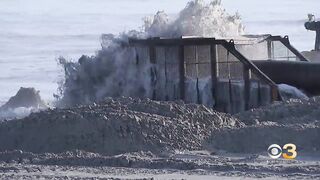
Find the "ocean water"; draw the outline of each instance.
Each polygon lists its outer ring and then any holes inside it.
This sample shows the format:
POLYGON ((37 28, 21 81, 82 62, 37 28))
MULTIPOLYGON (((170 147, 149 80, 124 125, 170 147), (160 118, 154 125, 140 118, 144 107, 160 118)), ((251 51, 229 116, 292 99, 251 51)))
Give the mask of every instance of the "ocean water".
MULTIPOLYGON (((58 82, 63 78, 61 69, 56 60, 60 55, 76 61, 82 54, 93 55, 100 47, 100 34, 105 33, 116 33, 141 28, 143 17, 154 14, 159 10, 163 10, 173 16, 183 9, 188 1, 178 0, 164 0, 160 1, 152 0, 120 0, 116 1, 102 0, 80 0, 76 1, 68 0, 0 0, 0 96, 0 103, 7 101, 9 97, 15 94, 20 87, 34 87, 39 90, 42 97, 47 100, 52 100, 58 86, 58 82)), ((221 0, 224 6, 229 13, 239 12, 242 18, 246 33, 251 34, 260 34, 289 35, 292 44, 301 51, 313 49, 315 34, 304 29, 303 25, 308 13, 312 13, 320 18, 320 2, 316 0, 270 0, 266 1, 248 0, 235 1, 231 0, 221 0)))

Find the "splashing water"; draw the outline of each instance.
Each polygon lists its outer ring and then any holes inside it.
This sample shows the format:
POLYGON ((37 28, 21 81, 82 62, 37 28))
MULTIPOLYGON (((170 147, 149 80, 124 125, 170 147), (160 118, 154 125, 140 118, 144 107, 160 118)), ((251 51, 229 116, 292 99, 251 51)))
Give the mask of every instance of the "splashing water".
POLYGON ((283 100, 298 99, 308 99, 308 96, 300 90, 295 87, 285 84, 279 84, 278 87, 280 95, 283 100))
MULTIPOLYGON (((136 61, 136 52, 131 48, 127 48, 129 38, 166 37, 194 36, 213 37, 219 37, 236 36, 241 35, 244 31, 239 14, 229 15, 222 6, 221 1, 217 0, 207 3, 200 0, 196 0, 188 3, 186 7, 180 12, 176 18, 172 19, 163 11, 158 12, 154 17, 146 17, 144 21, 144 31, 138 31, 133 30, 116 36, 111 34, 102 35, 102 49, 94 57, 83 56, 76 62, 69 62, 63 58, 60 58, 60 62, 63 66, 65 71, 65 79, 59 88, 60 94, 56 96, 59 100, 57 105, 67 105, 83 104, 102 100, 105 97, 132 96, 134 97, 147 98, 152 96, 151 89, 150 69, 151 65, 147 63, 143 66, 137 66, 136 61)), ((149 62, 147 58, 142 61, 149 62)))
POLYGON ((150 17, 145 20, 145 32, 150 36, 164 36, 168 37, 191 36, 216 37, 216 38, 220 37, 237 36, 244 32, 243 24, 242 26, 240 16, 237 12, 235 15, 229 15, 221 5, 221 1, 214 1, 208 4, 198 0, 189 2, 186 8, 181 11, 176 19, 170 22, 168 16, 163 12, 158 12, 154 17, 150 17))
POLYGON ((17 118, 19 119, 28 116, 30 113, 35 112, 48 108, 48 106, 41 98, 39 92, 33 88, 25 88, 21 87, 15 96, 11 97, 8 102, 7 101, 4 105, 0 106, 0 121, 4 120, 8 120, 17 118))

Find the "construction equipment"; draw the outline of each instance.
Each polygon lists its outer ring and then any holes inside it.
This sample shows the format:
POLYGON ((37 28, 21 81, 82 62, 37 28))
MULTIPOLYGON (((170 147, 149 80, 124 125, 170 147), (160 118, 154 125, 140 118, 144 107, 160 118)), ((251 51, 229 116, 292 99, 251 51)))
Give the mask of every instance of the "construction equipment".
POLYGON ((307 30, 316 31, 315 49, 315 51, 320 51, 320 21, 316 21, 315 16, 311 14, 308 14, 308 20, 309 18, 308 22, 305 23, 305 27, 307 30))

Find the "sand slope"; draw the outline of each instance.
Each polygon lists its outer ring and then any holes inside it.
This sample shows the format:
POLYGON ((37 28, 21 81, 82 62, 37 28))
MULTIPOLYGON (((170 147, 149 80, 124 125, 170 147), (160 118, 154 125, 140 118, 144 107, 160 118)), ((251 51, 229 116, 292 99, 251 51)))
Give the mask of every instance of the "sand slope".
POLYGON ((240 127, 241 123, 237 119, 223 113, 218 113, 202 105, 187 105, 180 102, 160 102, 127 98, 112 99, 110 98, 101 103, 87 106, 83 106, 67 109, 54 109, 32 114, 28 117, 21 120, 8 121, 0 123, 0 151, 19 149, 26 151, 39 153, 48 152, 61 152, 78 149, 94 152, 109 154, 117 154, 142 150, 157 152, 172 150, 196 150, 202 148, 202 143, 215 129, 223 127, 240 127))

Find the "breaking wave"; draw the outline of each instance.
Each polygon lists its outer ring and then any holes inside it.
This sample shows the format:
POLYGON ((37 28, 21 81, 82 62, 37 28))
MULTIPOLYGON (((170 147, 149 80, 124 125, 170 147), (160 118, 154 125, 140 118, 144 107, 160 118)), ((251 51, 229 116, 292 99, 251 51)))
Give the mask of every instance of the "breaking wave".
POLYGON ((40 96, 40 92, 33 88, 25 88, 21 87, 15 96, 11 97, 4 105, 0 106, 0 121, 7 120, 24 118, 34 112, 37 112, 44 109, 48 108, 47 104, 42 100, 40 96))
POLYGON ((188 3, 186 7, 180 12, 176 18, 170 19, 166 13, 162 11, 157 12, 153 17, 146 17, 144 20, 143 30, 140 31, 134 30, 118 35, 107 34, 102 36, 102 49, 94 56, 90 57, 86 56, 82 56, 78 62, 70 62, 63 58, 59 59, 60 64, 64 67, 65 75, 65 80, 60 84, 58 96, 58 105, 65 106, 79 104, 84 104, 101 100, 105 97, 133 96, 143 98, 150 97, 152 93, 150 89, 150 64, 143 67, 136 68, 136 51, 131 48, 126 48, 129 38, 166 37, 194 36, 213 37, 237 36, 243 33, 244 29, 239 14, 229 15, 221 4, 221 0, 217 0, 207 3, 201 0, 195 0, 188 3))

